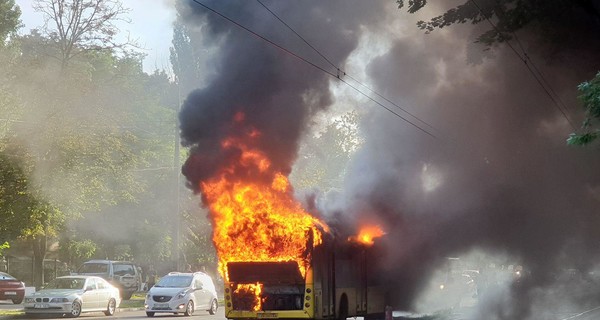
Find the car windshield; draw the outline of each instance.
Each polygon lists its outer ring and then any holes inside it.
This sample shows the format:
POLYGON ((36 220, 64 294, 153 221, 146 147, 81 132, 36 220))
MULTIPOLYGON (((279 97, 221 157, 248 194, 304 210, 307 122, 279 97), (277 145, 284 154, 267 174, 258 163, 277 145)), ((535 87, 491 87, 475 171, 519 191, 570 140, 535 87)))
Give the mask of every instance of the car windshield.
POLYGON ((49 282, 44 288, 45 289, 83 289, 85 283, 85 279, 81 278, 58 278, 49 282))
POLYGON ((6 273, 2 272, 0 272, 0 280, 15 280, 17 279, 13 277, 6 273))
POLYGON ((179 288, 188 287, 192 284, 191 283, 193 277, 189 275, 183 276, 184 275, 172 276, 168 276, 170 275, 163 277, 156 285, 156 287, 175 287, 179 288))
POLYGON ((107 273, 108 271, 108 264, 102 263, 85 263, 78 269, 78 273, 107 273))

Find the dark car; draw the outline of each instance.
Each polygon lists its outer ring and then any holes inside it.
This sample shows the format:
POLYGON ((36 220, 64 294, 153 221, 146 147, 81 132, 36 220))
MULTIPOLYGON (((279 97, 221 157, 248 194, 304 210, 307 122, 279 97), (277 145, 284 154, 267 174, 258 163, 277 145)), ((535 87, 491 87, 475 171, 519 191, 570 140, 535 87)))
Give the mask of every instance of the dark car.
POLYGON ((105 279, 120 290, 121 296, 124 300, 129 300, 134 292, 138 291, 141 283, 141 276, 138 271, 139 269, 134 263, 125 261, 97 260, 91 260, 86 262, 77 270, 76 274, 81 275, 88 275, 99 276, 105 279))
POLYGON ((0 271, 0 300, 11 300, 15 304, 20 304, 23 300, 25 292, 25 287, 24 283, 20 281, 8 274, 0 271))

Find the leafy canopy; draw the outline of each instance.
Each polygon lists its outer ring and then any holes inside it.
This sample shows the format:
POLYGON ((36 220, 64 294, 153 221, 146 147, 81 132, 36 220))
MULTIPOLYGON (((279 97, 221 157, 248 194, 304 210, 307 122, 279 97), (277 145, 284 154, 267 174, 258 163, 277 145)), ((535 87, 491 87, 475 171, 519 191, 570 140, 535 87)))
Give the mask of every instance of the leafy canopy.
POLYGON ((578 89, 581 93, 579 97, 582 102, 586 112, 586 115, 582 127, 583 133, 572 133, 567 140, 567 143, 571 145, 588 145, 597 139, 600 133, 600 72, 598 72, 592 80, 581 83, 578 87, 578 89))

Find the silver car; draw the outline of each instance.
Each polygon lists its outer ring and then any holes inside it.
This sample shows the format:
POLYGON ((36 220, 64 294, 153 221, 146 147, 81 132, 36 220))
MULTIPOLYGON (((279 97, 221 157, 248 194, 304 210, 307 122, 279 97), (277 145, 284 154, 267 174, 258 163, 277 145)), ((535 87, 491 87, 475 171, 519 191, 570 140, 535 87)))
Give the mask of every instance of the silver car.
POLYGON ((30 295, 27 295, 24 300, 24 310, 26 314, 65 314, 71 317, 77 317, 84 312, 95 312, 102 311, 108 316, 113 315, 121 300, 119 290, 102 278, 95 276, 63 276, 53 280, 40 290, 30 295))
POLYGON ((213 282, 210 276, 202 272, 188 273, 171 272, 163 277, 148 291, 145 301, 146 316, 151 317, 158 313, 182 313, 187 316, 191 315, 197 310, 203 310, 207 311, 212 315, 216 314, 218 306, 216 290, 213 282))

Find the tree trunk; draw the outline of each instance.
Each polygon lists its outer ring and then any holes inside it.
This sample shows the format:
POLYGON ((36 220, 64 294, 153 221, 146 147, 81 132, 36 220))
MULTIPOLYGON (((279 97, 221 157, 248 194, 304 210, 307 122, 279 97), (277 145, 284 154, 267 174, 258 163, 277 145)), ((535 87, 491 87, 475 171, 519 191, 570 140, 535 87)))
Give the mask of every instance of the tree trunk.
POLYGON ((47 238, 45 235, 41 235, 33 240, 32 246, 33 252, 33 266, 34 286, 38 289, 45 284, 44 273, 44 260, 46 256, 47 242, 47 238))

